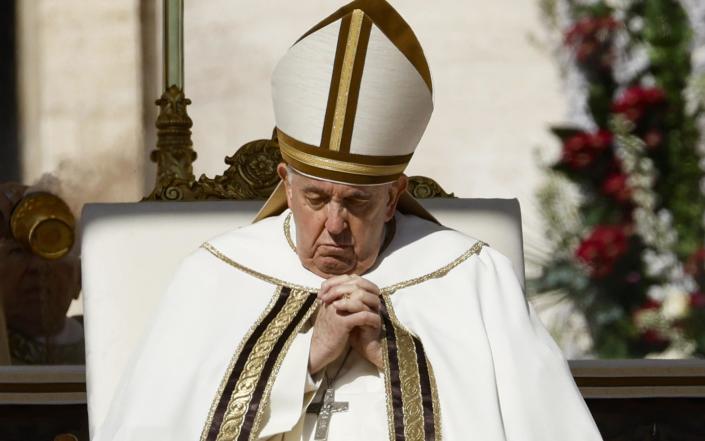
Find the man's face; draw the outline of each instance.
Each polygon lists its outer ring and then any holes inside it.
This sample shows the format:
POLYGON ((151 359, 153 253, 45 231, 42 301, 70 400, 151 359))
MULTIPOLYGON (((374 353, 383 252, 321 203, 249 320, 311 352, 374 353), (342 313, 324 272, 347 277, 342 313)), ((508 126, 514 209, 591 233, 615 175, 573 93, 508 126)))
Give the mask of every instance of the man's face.
POLYGON ((315 179, 288 171, 286 165, 280 163, 278 171, 285 184, 288 204, 293 214, 296 226, 296 249, 303 266, 321 277, 327 278, 342 274, 363 274, 375 263, 384 239, 384 224, 393 217, 399 197, 406 189, 407 180, 405 176, 390 184, 370 186, 361 186, 333 183, 315 179))

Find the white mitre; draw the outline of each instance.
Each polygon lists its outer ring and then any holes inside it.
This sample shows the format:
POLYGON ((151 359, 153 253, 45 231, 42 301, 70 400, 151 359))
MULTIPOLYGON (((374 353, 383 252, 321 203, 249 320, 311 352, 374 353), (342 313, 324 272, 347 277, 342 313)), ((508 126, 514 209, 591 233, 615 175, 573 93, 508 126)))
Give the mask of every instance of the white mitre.
MULTIPOLYGON (((357 0, 343 7, 305 33, 288 51, 276 66, 272 78, 272 93, 279 147, 284 161, 301 173, 311 177, 341 183, 360 185, 384 184, 396 180, 405 170, 426 128, 433 109, 432 83, 429 68, 421 46, 410 27, 390 5, 382 0, 357 0)), ((280 184, 258 215, 258 219, 277 214, 286 207, 283 189, 280 184)), ((400 210, 432 219, 407 193, 399 203, 400 210)))

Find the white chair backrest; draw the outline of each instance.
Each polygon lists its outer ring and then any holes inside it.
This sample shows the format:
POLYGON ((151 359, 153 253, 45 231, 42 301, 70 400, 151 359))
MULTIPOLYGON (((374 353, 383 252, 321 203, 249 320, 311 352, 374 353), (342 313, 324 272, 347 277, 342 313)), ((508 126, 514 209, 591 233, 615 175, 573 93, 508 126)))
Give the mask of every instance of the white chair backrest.
MULTIPOLYGON (((88 406, 91 431, 104 420, 115 390, 129 359, 180 261, 208 239, 236 227, 249 224, 261 205, 261 201, 211 201, 205 202, 148 202, 121 204, 90 204, 85 207, 82 216, 82 266, 86 345, 88 406)), ((466 233, 488 243, 511 259, 520 282, 524 282, 524 269, 520 211, 517 199, 431 199, 421 201, 444 225, 466 233)))

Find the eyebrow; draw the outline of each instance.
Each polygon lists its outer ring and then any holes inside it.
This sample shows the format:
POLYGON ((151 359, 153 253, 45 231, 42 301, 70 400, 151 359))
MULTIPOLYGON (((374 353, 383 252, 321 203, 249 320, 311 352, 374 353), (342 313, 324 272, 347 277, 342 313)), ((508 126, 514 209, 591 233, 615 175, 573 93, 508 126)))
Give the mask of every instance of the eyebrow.
MULTIPOLYGON (((345 199, 364 198, 368 198, 372 197, 372 195, 362 190, 354 190, 353 193, 344 197, 345 199)), ((305 193, 314 193, 321 196, 329 196, 326 192, 314 186, 306 186, 301 190, 305 193)))

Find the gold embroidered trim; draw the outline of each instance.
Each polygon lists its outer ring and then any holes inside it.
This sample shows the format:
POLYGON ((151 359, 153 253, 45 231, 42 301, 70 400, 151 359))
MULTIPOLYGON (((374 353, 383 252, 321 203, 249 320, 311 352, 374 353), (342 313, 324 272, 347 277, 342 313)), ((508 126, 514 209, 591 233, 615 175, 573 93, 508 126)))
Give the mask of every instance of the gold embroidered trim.
MULTIPOLYGON (((380 290, 380 294, 392 294, 398 290, 419 284, 429 280, 442 277, 469 258, 480 253, 483 247, 488 245, 481 241, 477 241, 471 248, 453 261, 437 270, 422 276, 404 281, 385 287, 380 290)), ((289 287, 296 290, 303 290, 309 292, 317 293, 320 288, 303 287, 305 286, 290 283, 254 270, 238 263, 229 258, 208 242, 205 242, 200 246, 219 259, 239 270, 256 278, 275 285, 289 287)))
POLYGON ((208 242, 205 242, 200 246, 219 259, 239 270, 254 277, 277 286, 289 287, 294 290, 298 290, 316 293, 318 292, 319 288, 313 288, 295 284, 292 284, 277 278, 269 276, 260 272, 253 270, 234 261, 220 251, 208 242))
POLYGON ((250 327, 246 334, 242 338, 235 352, 231 358, 210 409, 208 415, 205 425, 199 441, 207 441, 208 434, 211 426, 214 415, 231 373, 242 351, 244 344, 251 336, 257 327, 269 313, 276 303, 281 292, 282 286, 277 286, 274 293, 269 303, 256 320, 250 327))
MULTIPOLYGON (((302 328, 308 321, 319 305, 319 301, 317 299, 309 308, 296 327, 292 332, 283 347, 278 356, 267 381, 259 409, 254 422, 251 437, 253 440, 257 439, 262 427, 264 420, 265 409, 267 409, 271 395, 271 390, 276 379, 282 363, 292 343, 302 328)), ((301 303, 305 300, 307 296, 311 295, 310 292, 304 291, 292 290, 291 295, 301 297, 301 303)), ((294 313, 298 312, 298 307, 294 313)))
POLYGON ((297 150, 317 156, 320 156, 354 163, 370 165, 396 165, 409 162, 413 156, 413 153, 401 155, 383 156, 372 156, 364 154, 356 154, 343 151, 333 152, 325 148, 325 145, 322 141, 321 146, 317 145, 307 144, 300 141, 284 132, 280 128, 276 128, 277 138, 279 142, 283 141, 289 146, 297 150))
MULTIPOLYGON (((420 373, 415 349, 416 345, 414 338, 421 340, 401 323, 396 315, 391 301, 390 294, 384 294, 383 298, 397 340, 397 355, 399 362, 399 373, 402 396, 405 432, 405 441, 425 441, 424 419, 422 395, 420 384, 420 373)), ((436 441, 441 441, 442 437, 440 414, 440 407, 436 383, 430 362, 426 356, 426 364, 430 381, 431 393, 433 404, 433 415, 436 441)), ((391 384, 385 380, 391 397, 391 384)), ((388 361, 385 361, 385 369, 388 373, 388 361)), ((388 411, 392 409, 388 399, 388 411)), ((391 437, 394 432, 390 432, 390 440, 395 441, 391 437)), ((390 429, 394 427, 390 424, 390 429)))
MULTIPOLYGON (((264 373, 264 367, 274 347, 297 314, 303 306, 310 294, 306 291, 292 290, 289 294, 281 310, 267 326, 262 334, 255 343, 239 375, 223 416, 216 440, 221 441, 231 441, 239 437, 257 385, 263 375, 267 375, 267 381, 260 402, 251 432, 248 439, 252 440, 256 439, 262 424, 263 415, 267 405, 273 384, 284 357, 297 334, 300 329, 306 322, 317 305, 314 301, 311 306, 289 335, 277 357, 271 371, 264 373)), ((232 374, 232 366, 224 377, 224 385, 232 374)), ((280 287, 274 297, 275 302, 281 291, 280 287)), ((204 431, 206 437, 210 426, 209 423, 204 431)), ((221 389, 216 398, 218 402, 222 394, 221 389)), ((241 341, 247 341, 248 336, 241 341)), ((208 420, 212 422, 212 415, 208 420)), ((261 323, 261 318, 256 324, 261 323)))
POLYGON ((438 391, 435 376, 430 362, 427 356, 426 362, 430 380, 432 399, 434 411, 435 440, 440 441, 442 440, 442 435, 441 412, 440 401, 438 395, 438 391))
POLYGON ((349 32, 347 36, 347 40, 338 89, 330 141, 329 149, 333 151, 339 151, 341 143, 343 129, 347 108, 353 69, 357 51, 364 14, 361 10, 355 9, 352 14, 349 32))
POLYGON ((290 225, 292 216, 292 212, 289 212, 284 221, 283 228, 285 237, 290 248, 296 253, 296 247, 292 239, 290 229, 290 225))
MULTIPOLYGON (((261 337, 257 340, 247 361, 238 379, 226 409, 218 436, 216 441, 228 441, 237 439, 239 435, 257 383, 261 375, 269 375, 269 380, 267 386, 270 387, 273 380, 274 372, 263 373, 265 363, 274 346, 301 307, 308 294, 300 291, 292 291, 282 309, 267 327, 261 337)), ((280 358, 286 352, 287 347, 278 354, 280 358)), ((259 414, 265 409, 260 406, 257 417, 261 418, 259 414)), ((251 439, 256 439, 256 432, 253 430, 251 439)), ((291 335, 286 343, 291 344, 291 335)))
POLYGON ((384 295, 384 299, 390 319, 393 325, 393 331, 396 335, 397 353, 399 365, 399 375, 403 405, 402 409, 404 417, 404 441, 424 441, 424 419, 419 369, 416 357, 415 344, 410 332, 402 327, 394 312, 389 295, 384 295))
POLYGON ((289 145, 284 141, 280 139, 279 142, 280 150, 285 160, 290 158, 301 163, 316 167, 321 169, 352 174, 371 176, 381 176, 396 175, 401 173, 405 170, 407 163, 392 165, 374 165, 349 162, 314 155, 300 151, 289 145))
POLYGON ((429 280, 442 277, 449 273, 453 269, 472 256, 479 254, 483 247, 488 245, 485 242, 477 241, 470 249, 448 264, 437 270, 423 276, 400 282, 384 288, 380 291, 383 293, 393 294, 395 291, 422 283, 429 280))

